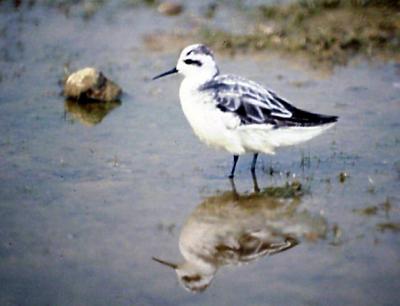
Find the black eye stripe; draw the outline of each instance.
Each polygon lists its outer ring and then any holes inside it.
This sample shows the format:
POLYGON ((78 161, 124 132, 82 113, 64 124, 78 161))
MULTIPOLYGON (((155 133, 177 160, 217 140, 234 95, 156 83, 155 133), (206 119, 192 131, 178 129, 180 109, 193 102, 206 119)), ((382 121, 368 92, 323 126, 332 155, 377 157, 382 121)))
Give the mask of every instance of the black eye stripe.
POLYGON ((202 63, 200 61, 196 60, 187 59, 183 61, 185 62, 183 63, 190 65, 195 65, 200 67, 201 65, 202 67, 202 63))

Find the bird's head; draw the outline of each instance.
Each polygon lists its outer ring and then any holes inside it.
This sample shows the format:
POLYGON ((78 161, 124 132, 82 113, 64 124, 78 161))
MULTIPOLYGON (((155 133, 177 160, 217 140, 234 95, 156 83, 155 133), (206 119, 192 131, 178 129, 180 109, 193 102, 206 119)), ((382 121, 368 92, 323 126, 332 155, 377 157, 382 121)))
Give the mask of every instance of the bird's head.
POLYGON ((153 257, 153 260, 164 265, 174 269, 177 275, 179 281, 182 286, 187 290, 194 293, 201 292, 207 289, 214 277, 217 269, 215 266, 200 266, 190 262, 185 262, 181 264, 177 264, 166 261, 153 257))
POLYGON ((180 73, 187 77, 192 77, 201 78, 207 80, 212 78, 217 75, 219 71, 214 59, 213 53, 207 46, 200 44, 196 44, 185 47, 182 51, 179 57, 176 67, 161 74, 154 77, 153 80, 163 77, 170 74, 176 73, 180 73))

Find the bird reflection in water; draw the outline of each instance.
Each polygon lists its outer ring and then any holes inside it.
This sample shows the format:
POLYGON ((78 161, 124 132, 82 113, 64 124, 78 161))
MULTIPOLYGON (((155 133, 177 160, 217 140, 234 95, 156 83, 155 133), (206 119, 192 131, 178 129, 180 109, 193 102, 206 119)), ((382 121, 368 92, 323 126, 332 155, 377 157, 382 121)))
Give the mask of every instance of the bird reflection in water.
POLYGON ((121 102, 117 100, 117 101, 102 102, 94 101, 82 102, 71 99, 66 99, 64 104, 65 114, 69 113, 72 117, 72 118, 76 119, 86 126, 93 126, 101 122, 105 116, 113 110, 121 105, 121 102))
POLYGON ((201 292, 208 288, 219 268, 228 265, 235 266, 255 261, 264 256, 277 254, 296 246, 302 239, 315 240, 326 236, 327 224, 324 218, 319 215, 312 215, 304 210, 299 211, 300 198, 283 199, 269 196, 264 189, 260 191, 255 180, 255 192, 248 194, 238 194, 232 180, 232 190, 206 198, 193 212, 187 219, 180 233, 179 244, 180 251, 185 259, 183 263, 178 264, 153 257, 154 260, 174 269, 182 286, 190 292, 201 292))

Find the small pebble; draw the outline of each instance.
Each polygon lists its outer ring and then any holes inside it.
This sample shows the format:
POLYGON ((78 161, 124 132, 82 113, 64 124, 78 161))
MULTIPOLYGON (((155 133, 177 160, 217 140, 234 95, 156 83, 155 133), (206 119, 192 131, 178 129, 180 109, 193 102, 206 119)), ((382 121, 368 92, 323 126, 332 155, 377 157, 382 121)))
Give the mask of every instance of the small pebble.
POLYGON ((340 183, 344 183, 349 176, 348 173, 344 172, 340 172, 339 175, 339 181, 340 183))
POLYGON ((166 1, 167 2, 162 2, 158 7, 158 12, 164 15, 171 16, 177 15, 181 13, 183 9, 182 5, 178 3, 166 1))

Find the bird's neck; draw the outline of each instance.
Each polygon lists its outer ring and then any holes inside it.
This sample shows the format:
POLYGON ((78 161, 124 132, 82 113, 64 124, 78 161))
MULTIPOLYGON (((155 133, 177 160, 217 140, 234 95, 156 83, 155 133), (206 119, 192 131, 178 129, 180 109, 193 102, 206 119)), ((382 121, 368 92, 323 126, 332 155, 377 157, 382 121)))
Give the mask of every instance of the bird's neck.
POLYGON ((184 81, 191 85, 195 87, 198 87, 207 82, 212 80, 213 79, 219 74, 219 70, 217 66, 213 66, 211 67, 205 67, 201 72, 197 73, 194 72, 189 74, 185 76, 184 81))
POLYGON ((186 76, 183 80, 182 83, 186 88, 187 89, 192 90, 196 90, 201 86, 206 83, 214 79, 218 74, 218 72, 216 73, 212 73, 206 74, 202 73, 202 74, 186 76))

